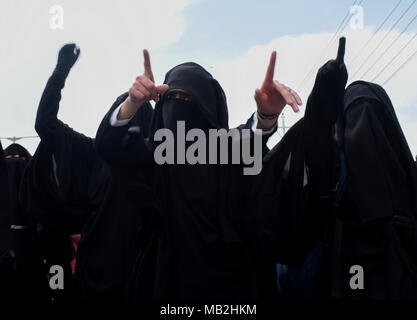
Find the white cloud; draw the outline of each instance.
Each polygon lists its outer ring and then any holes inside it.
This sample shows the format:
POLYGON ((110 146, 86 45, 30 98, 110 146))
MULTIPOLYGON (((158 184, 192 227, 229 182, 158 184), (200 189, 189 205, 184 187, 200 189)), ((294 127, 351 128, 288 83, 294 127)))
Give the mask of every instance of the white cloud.
MULTIPOLYGON (((332 33, 321 33, 319 34, 307 34, 296 36, 286 36, 271 40, 267 45, 251 47, 246 54, 240 58, 232 61, 219 61, 215 63, 212 72, 222 85, 228 97, 229 110, 231 125, 234 126, 244 122, 255 109, 256 105, 253 98, 254 90, 261 85, 265 74, 271 52, 277 49, 277 60, 275 78, 294 89, 298 89, 304 103, 306 103, 308 95, 313 85, 318 68, 330 59, 334 59, 337 51, 338 41, 333 41, 332 45, 323 53, 333 35, 332 33), (314 71, 305 83, 299 87, 300 83, 314 66, 314 71)), ((417 154, 417 91, 415 87, 415 77, 417 70, 417 56, 395 77, 385 87, 391 98, 413 154, 417 154)), ((365 46, 375 30, 369 29, 364 30, 348 31, 346 35, 347 43, 345 60, 351 77, 374 49, 385 35, 385 31, 377 33, 370 44, 365 46), (352 62, 359 52, 359 57, 352 62)), ((395 55, 411 38, 414 34, 404 34, 391 50, 386 53, 363 80, 371 81, 395 55)), ((382 84, 417 48, 417 38, 411 44, 381 75, 375 82, 382 84)), ((349 81, 356 80, 369 68, 399 34, 393 31, 360 71, 357 76, 349 81)), ((294 114, 288 106, 285 110, 287 124, 293 124, 302 117, 304 107, 299 114, 294 114)), ((270 143, 272 145, 278 141, 280 137, 276 136, 270 143)))
MULTIPOLYGON (((59 117, 75 129, 93 138, 101 119, 117 96, 128 89, 135 77, 142 72, 142 47, 150 48, 157 83, 161 81, 166 70, 158 69, 158 65, 166 65, 167 55, 160 55, 157 49, 179 40, 184 32, 185 24, 182 10, 194 0, 118 1, 116 6, 114 2, 100 1, 59 1, 64 9, 64 31, 49 30, 49 9, 56 1, 44 1, 43 5, 7 0, 0 3, 0 34, 4 50, 0 50, 0 136, 29 135, 36 134, 33 128, 37 106, 46 82, 55 64, 59 46, 68 41, 76 41, 81 48, 81 56, 70 75, 63 93, 59 117)), ((278 51, 276 78, 294 89, 314 66, 314 72, 299 92, 305 103, 318 67, 337 54, 337 40, 322 54, 333 34, 329 33, 286 36, 271 40, 268 44, 253 47, 236 59, 209 63, 215 68, 208 68, 224 87, 229 102, 230 120, 232 126, 244 122, 255 109, 253 97, 254 90, 261 85, 272 50, 278 51)), ((417 56, 385 87, 394 105, 413 153, 417 154, 417 113, 414 109, 417 101, 417 92, 414 88, 417 60, 417 56)), ((370 29, 347 31, 346 61, 351 76, 386 33, 380 31, 368 46, 364 47, 374 32, 370 29), (359 53, 360 57, 351 64, 351 60, 359 53)), ((364 80, 371 80, 405 43, 411 38, 412 34, 405 34, 368 75, 364 80)), ((411 46, 391 65, 386 69, 377 82, 383 81, 417 48, 416 38, 411 46)), ((361 71, 360 76, 399 33, 394 31, 361 71)), ((294 124, 304 113, 294 114, 288 107, 285 112, 287 124, 294 124)), ((21 143, 33 152, 39 140, 26 140, 21 143)), ((210 61, 210 57, 201 57, 205 61, 210 61)), ((278 136, 271 143, 278 141, 278 136)))
MULTIPOLYGON (((139 1, 134 0, 104 1, 75 1, 71 0, 34 2, 9 0, 0 2, 0 37, 2 41, 0 79, 0 136, 18 136, 35 135, 34 122, 39 101, 46 82, 55 65, 59 48, 66 42, 76 42, 81 48, 81 56, 68 78, 63 94, 59 116, 64 121, 77 130, 93 138, 103 116, 117 96, 127 90, 134 79, 142 70, 142 59, 141 52, 144 47, 153 50, 175 42, 181 38, 186 24, 181 10, 195 0, 181 0, 177 1, 165 0, 139 1), (64 30, 51 30, 49 26, 50 17, 49 8, 58 3, 64 10, 64 30)), ((39 139, 21 140, 32 153, 35 149, 39 139)), ((9 145, 5 140, 2 145, 9 145)))

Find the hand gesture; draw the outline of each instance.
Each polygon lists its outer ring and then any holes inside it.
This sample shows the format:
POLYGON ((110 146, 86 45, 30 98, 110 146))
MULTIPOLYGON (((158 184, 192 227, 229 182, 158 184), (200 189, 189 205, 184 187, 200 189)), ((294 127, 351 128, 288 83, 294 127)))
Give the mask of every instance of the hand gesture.
POLYGON ((297 93, 283 84, 273 79, 276 60, 276 51, 271 53, 270 61, 264 81, 261 88, 256 90, 254 98, 257 104, 257 107, 260 112, 267 115, 280 114, 287 104, 291 106, 294 112, 298 112, 302 102, 297 93))
POLYGON ((158 102, 159 100, 159 95, 168 90, 168 85, 164 84, 156 86, 154 82, 155 82, 151 67, 149 52, 145 49, 143 50, 144 60, 144 68, 145 70, 143 75, 137 77, 131 88, 129 90, 129 95, 128 99, 130 100, 131 104, 138 108, 145 103, 151 100, 158 102))
POLYGON ((344 62, 345 46, 346 40, 343 36, 339 41, 339 46, 336 60, 330 60, 320 68, 317 74, 314 86, 309 98, 306 109, 305 116, 308 118, 320 118, 323 125, 333 125, 342 109, 345 89, 348 77, 347 69, 344 62))
POLYGON ((80 54, 80 50, 76 45, 75 43, 71 43, 63 46, 60 50, 58 55, 57 68, 69 71, 73 66, 77 60, 80 54))

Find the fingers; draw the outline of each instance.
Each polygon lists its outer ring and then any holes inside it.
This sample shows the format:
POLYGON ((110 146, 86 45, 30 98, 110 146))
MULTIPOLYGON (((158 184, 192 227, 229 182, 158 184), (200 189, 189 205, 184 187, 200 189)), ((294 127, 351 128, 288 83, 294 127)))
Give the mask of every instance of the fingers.
MULTIPOLYGON (((137 77, 135 83, 131 86, 142 95, 144 100, 148 101, 153 100, 157 103, 159 101, 159 97, 156 86, 155 86, 153 82, 144 75, 137 77)), ((135 91, 132 92, 135 93, 135 91)))
POLYGON ((288 90, 292 95, 297 103, 297 104, 301 106, 303 104, 301 99, 296 91, 292 90, 292 89, 287 87, 288 90))
POLYGON ((265 81, 273 81, 274 74, 276 61, 276 51, 273 51, 271 55, 270 60, 267 71, 265 78, 265 81))
POLYGON ((133 85, 129 90, 129 96, 132 102, 136 104, 136 103, 141 104, 143 100, 144 102, 146 99, 142 92, 140 91, 133 85))
POLYGON ((144 63, 144 74, 137 77, 135 82, 132 87, 129 91, 130 96, 132 93, 133 99, 143 100, 146 102, 153 100, 156 102, 159 102, 159 95, 167 90, 168 90, 168 85, 164 84, 165 85, 155 86, 153 73, 152 72, 149 53, 147 49, 143 49, 144 63))
POLYGON ((149 79, 145 76, 138 76, 136 80, 140 82, 140 84, 146 88, 146 90, 150 92, 151 94, 151 99, 152 99, 156 102, 160 101, 159 100, 159 99, 155 84, 149 79))
POLYGON ((257 89, 256 88, 254 98, 258 106, 261 105, 263 100, 264 100, 263 96, 263 92, 262 94, 261 90, 257 89))
POLYGON ((298 112, 300 111, 299 106, 303 105, 302 104, 302 101, 298 94, 295 91, 288 87, 283 84, 282 84, 275 80, 274 83, 275 88, 276 88, 283 98, 286 104, 290 105, 294 112, 298 112))
POLYGON ((143 50, 144 62, 144 68, 145 70, 144 75, 153 82, 154 82, 154 79, 151 67, 150 58, 150 57, 149 53, 147 49, 145 49, 143 50))
POLYGON ((169 86, 166 84, 162 84, 164 85, 160 85, 156 87, 156 90, 158 94, 162 94, 163 93, 169 89, 169 86))
POLYGON ((341 63, 345 62, 344 61, 345 49, 346 42, 346 38, 345 37, 341 37, 339 40, 339 46, 336 60, 341 63))

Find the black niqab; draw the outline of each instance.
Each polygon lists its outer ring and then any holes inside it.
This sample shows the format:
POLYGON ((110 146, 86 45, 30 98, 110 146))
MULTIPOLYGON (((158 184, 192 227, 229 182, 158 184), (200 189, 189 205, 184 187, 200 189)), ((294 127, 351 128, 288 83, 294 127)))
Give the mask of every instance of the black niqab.
POLYGON ((343 154, 345 166, 346 178, 340 191, 337 213, 333 263, 333 295, 355 299, 417 299, 417 180, 414 160, 411 153, 389 97, 383 88, 376 84, 357 80, 346 89, 343 117, 337 123, 337 139, 343 154), (364 290, 351 290, 348 286, 350 276, 349 269, 352 265, 361 265, 365 273, 364 290))

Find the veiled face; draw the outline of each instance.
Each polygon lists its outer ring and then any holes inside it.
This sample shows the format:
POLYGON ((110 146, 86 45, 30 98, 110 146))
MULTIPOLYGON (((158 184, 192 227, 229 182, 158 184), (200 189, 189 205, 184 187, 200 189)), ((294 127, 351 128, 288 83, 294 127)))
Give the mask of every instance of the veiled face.
POLYGON ((6 161, 8 159, 19 159, 25 161, 28 159, 24 156, 18 155, 19 154, 15 154, 13 155, 9 155, 5 156, 6 161))
POLYGON ((192 102, 193 100, 192 96, 185 91, 186 90, 178 89, 173 89, 175 90, 171 90, 167 95, 166 99, 176 99, 192 102))
POLYGON ((184 121, 186 131, 195 128, 205 129, 208 128, 209 124, 199 109, 192 95, 181 89, 173 89, 167 93, 162 106, 162 117, 165 127, 176 133, 177 121, 184 121))
MULTIPOLYGON (((344 112, 344 116, 337 122, 335 127, 336 131, 336 140, 341 147, 345 138, 345 133, 344 131, 346 127, 351 127, 356 123, 352 122, 352 118, 347 115, 351 112, 353 112, 357 109, 367 108, 372 108, 379 104, 379 101, 369 98, 364 97, 356 99, 352 102, 344 112)), ((358 137, 356 134, 356 140, 358 137)))

